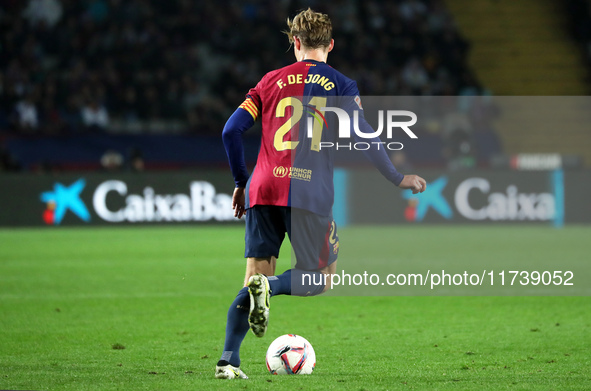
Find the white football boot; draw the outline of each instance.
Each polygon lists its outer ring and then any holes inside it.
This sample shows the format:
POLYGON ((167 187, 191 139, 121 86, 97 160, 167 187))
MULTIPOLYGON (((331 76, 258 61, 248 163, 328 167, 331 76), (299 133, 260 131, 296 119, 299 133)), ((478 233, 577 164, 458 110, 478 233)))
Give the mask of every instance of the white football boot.
POLYGON ((220 379, 248 379, 248 377, 239 367, 235 367, 231 365, 227 365, 223 366, 216 366, 215 374, 215 378, 220 379))
POLYGON ((270 294, 271 294, 270 287, 267 277, 262 274, 256 274, 251 276, 248 282, 248 289, 250 300, 249 325, 255 336, 259 337, 263 337, 266 331, 268 323, 270 304, 269 306, 270 294))

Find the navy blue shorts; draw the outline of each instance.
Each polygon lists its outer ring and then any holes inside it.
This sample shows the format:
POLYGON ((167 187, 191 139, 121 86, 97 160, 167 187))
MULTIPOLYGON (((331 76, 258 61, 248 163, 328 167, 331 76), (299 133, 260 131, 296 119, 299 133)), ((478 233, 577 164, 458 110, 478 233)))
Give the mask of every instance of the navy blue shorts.
POLYGON ((245 257, 267 258, 273 256, 278 258, 281 245, 287 233, 291 243, 296 262, 291 265, 297 269, 311 271, 321 269, 336 261, 339 247, 337 228, 332 216, 326 217, 301 209, 279 206, 257 205, 247 210, 245 242, 246 242, 245 257))

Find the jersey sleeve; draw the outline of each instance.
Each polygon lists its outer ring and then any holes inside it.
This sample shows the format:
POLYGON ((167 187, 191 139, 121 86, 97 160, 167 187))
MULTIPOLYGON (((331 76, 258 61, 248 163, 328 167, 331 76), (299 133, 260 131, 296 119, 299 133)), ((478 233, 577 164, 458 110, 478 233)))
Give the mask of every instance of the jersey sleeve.
POLYGON ((246 110, 250 113, 254 120, 256 120, 260 114, 262 107, 262 100, 259 91, 263 90, 263 84, 266 78, 267 77, 263 77, 255 87, 250 89, 246 96, 245 100, 240 107, 246 110))
POLYGON ((356 82, 350 79, 342 93, 341 106, 347 113, 351 113, 355 110, 360 110, 360 114, 363 114, 363 109, 361 103, 360 94, 356 82))
POLYGON ((260 117, 262 108, 262 100, 259 91, 263 91, 267 75, 257 83, 255 87, 250 89, 242 103, 227 121, 223 130, 222 137, 231 168, 232 173, 237 187, 245 187, 249 178, 249 174, 247 170, 244 155, 244 150, 242 138, 242 134, 252 126, 256 120, 260 117))
POLYGON ((232 115, 225 124, 222 134, 222 138, 233 176, 237 187, 245 187, 249 178, 244 156, 244 148, 242 138, 242 134, 252 126, 256 118, 248 109, 242 108, 242 104, 232 115))
POLYGON ((239 107, 240 108, 246 110, 252 117, 255 122, 259 116, 260 112, 259 108, 252 97, 248 94, 246 98, 244 101, 239 107))

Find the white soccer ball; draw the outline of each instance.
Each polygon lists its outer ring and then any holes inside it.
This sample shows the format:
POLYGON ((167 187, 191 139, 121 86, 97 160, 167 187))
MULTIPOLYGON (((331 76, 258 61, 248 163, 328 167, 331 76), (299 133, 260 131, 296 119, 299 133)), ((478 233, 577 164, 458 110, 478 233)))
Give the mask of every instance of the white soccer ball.
POLYGON ((316 360, 315 352, 311 344, 304 338, 300 336, 292 334, 287 334, 279 337, 272 342, 269 347, 266 354, 266 362, 267 368, 271 374, 278 375, 311 374, 315 368, 316 360))

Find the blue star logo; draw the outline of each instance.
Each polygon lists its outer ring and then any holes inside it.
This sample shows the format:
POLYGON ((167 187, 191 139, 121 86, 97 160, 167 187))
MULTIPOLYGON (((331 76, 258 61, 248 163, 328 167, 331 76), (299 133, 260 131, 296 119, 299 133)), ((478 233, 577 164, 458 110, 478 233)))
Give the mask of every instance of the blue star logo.
POLYGON ((415 199, 417 201, 416 212, 416 221, 422 221, 428 210, 432 208, 446 219, 451 219, 453 215, 452 210, 443 195, 442 192, 448 181, 447 177, 443 176, 428 184, 428 189, 424 193, 412 194, 412 190, 406 190, 402 192, 402 197, 407 200, 415 199))
POLYGON ((60 183, 55 183, 53 191, 42 192, 40 200, 47 203, 52 202, 55 204, 54 224, 59 225, 68 209, 81 219, 86 222, 90 221, 90 214, 87 208, 79 196, 86 184, 84 179, 80 179, 67 187, 60 183))

